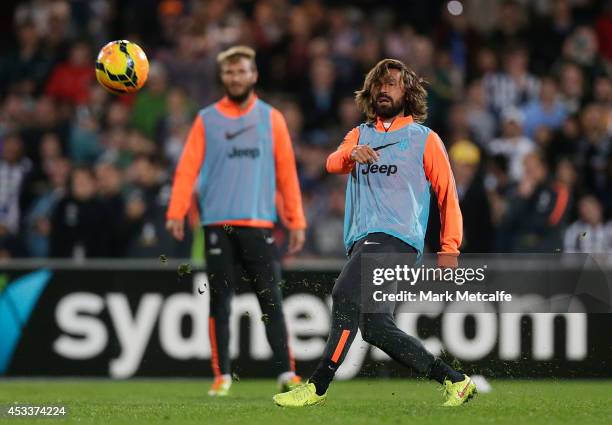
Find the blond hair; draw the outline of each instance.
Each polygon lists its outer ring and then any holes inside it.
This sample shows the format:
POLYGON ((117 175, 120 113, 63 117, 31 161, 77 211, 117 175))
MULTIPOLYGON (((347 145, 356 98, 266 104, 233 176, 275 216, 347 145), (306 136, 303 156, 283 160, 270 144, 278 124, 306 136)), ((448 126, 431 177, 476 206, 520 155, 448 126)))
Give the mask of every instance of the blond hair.
POLYGON ((243 45, 237 45, 229 48, 221 52, 217 56, 217 62, 219 66, 227 62, 233 62, 241 58, 246 58, 250 60, 255 67, 255 57, 256 55, 255 50, 250 47, 243 45))
POLYGON ((368 121, 372 122, 376 120, 376 115, 372 93, 373 87, 382 83, 384 79, 388 76, 390 69, 396 69, 400 71, 400 79, 401 83, 405 89, 405 94, 404 99, 405 103, 404 114, 412 116, 415 122, 422 123, 427 117, 427 102, 426 104, 427 93, 424 87, 425 82, 422 78, 418 77, 412 69, 399 60, 393 59, 383 59, 376 64, 366 75, 362 89, 355 92, 355 100, 359 108, 366 116, 368 121))

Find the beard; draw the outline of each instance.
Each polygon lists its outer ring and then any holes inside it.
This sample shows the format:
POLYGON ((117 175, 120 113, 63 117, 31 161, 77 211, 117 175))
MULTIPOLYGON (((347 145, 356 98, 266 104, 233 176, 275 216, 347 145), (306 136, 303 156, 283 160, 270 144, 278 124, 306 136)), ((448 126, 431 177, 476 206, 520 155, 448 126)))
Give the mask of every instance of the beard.
POLYGON ((379 95, 373 103, 374 110, 376 115, 383 119, 387 119, 392 118, 398 115, 405 110, 405 100, 401 99, 396 102, 392 100, 389 96, 379 95), (382 105, 377 101, 382 98, 387 99, 388 103, 382 105))
POLYGON ((251 93, 253 92, 254 88, 254 84, 247 86, 242 92, 236 93, 231 94, 229 90, 226 86, 224 89, 227 96, 230 100, 236 103, 241 103, 247 100, 251 93))

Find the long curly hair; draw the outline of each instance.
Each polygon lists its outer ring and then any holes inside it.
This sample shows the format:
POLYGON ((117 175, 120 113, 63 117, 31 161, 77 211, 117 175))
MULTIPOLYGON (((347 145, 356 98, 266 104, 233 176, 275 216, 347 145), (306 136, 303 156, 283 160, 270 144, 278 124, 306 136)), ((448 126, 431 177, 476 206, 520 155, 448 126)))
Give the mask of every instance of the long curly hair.
POLYGON ((415 122, 422 123, 427 117, 427 93, 424 87, 425 81, 421 78, 408 66, 399 60, 393 59, 383 59, 376 64, 366 75, 362 89, 355 92, 355 100, 359 108, 366 116, 368 121, 372 122, 376 120, 376 115, 372 90, 375 85, 380 85, 388 75, 390 69, 396 69, 400 71, 401 75, 401 82, 405 90, 405 107, 404 111, 405 115, 411 115, 415 122))

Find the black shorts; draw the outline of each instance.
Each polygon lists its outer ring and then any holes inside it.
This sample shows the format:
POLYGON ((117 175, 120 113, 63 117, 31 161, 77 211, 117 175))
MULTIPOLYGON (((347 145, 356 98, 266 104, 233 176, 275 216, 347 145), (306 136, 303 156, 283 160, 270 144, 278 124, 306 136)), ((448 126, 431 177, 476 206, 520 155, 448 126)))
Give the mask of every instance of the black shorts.
POLYGON ((385 233, 371 233, 355 242, 351 248, 348 261, 343 268, 334 286, 332 293, 333 297, 342 297, 343 300, 349 301, 357 305, 361 305, 361 294, 362 254, 414 254, 416 259, 417 250, 414 247, 395 237, 385 233))
POLYGON ((252 270, 252 266, 266 264, 276 267, 279 260, 279 254, 272 233, 272 229, 223 225, 204 225, 206 261, 209 268, 230 270, 240 265, 247 271, 252 270))

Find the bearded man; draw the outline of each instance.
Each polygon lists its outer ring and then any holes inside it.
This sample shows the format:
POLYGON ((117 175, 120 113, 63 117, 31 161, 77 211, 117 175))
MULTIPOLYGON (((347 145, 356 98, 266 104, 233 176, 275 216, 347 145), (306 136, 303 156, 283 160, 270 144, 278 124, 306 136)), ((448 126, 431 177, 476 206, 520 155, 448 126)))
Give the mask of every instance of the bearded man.
POLYGON ((453 266, 462 240, 462 219, 453 175, 443 143, 435 132, 420 124, 426 117, 426 93, 422 80, 405 63, 392 59, 383 59, 367 75, 362 89, 356 92, 356 102, 367 118, 366 122, 351 130, 338 149, 326 160, 329 173, 349 174, 347 187, 344 236, 345 248, 349 258, 333 288, 332 322, 329 337, 320 363, 307 382, 288 392, 275 395, 273 399, 276 405, 298 407, 318 404, 326 399, 328 387, 346 354, 359 328, 365 341, 379 348, 396 361, 444 385, 445 406, 459 406, 476 394, 476 386, 468 376, 460 373, 426 350, 420 341, 399 329, 394 321, 392 312, 366 312, 360 304, 361 264, 363 254, 422 254, 429 212, 430 188, 437 194, 441 222, 439 264, 453 266))
POLYGON ((280 268, 272 231, 278 215, 284 217, 284 223, 289 229, 289 254, 297 253, 304 244, 306 223, 303 211, 294 154, 288 129, 282 113, 256 97, 254 89, 258 76, 255 61, 255 50, 245 46, 235 46, 219 54, 217 59, 225 97, 200 111, 195 119, 176 169, 170 203, 167 213, 166 229, 177 239, 182 241, 184 234, 184 218, 189 208, 196 183, 202 224, 204 228, 206 261, 210 287, 209 333, 212 356, 211 363, 215 379, 208 393, 212 396, 225 396, 229 394, 232 380, 229 350, 229 320, 232 295, 237 282, 236 265, 241 264, 257 296, 265 321, 266 335, 273 352, 280 390, 289 390, 300 383, 300 378, 295 373, 294 361, 288 344, 288 335, 282 308, 282 297, 280 289, 280 268), (277 215, 276 193, 281 197, 283 210, 277 215))

